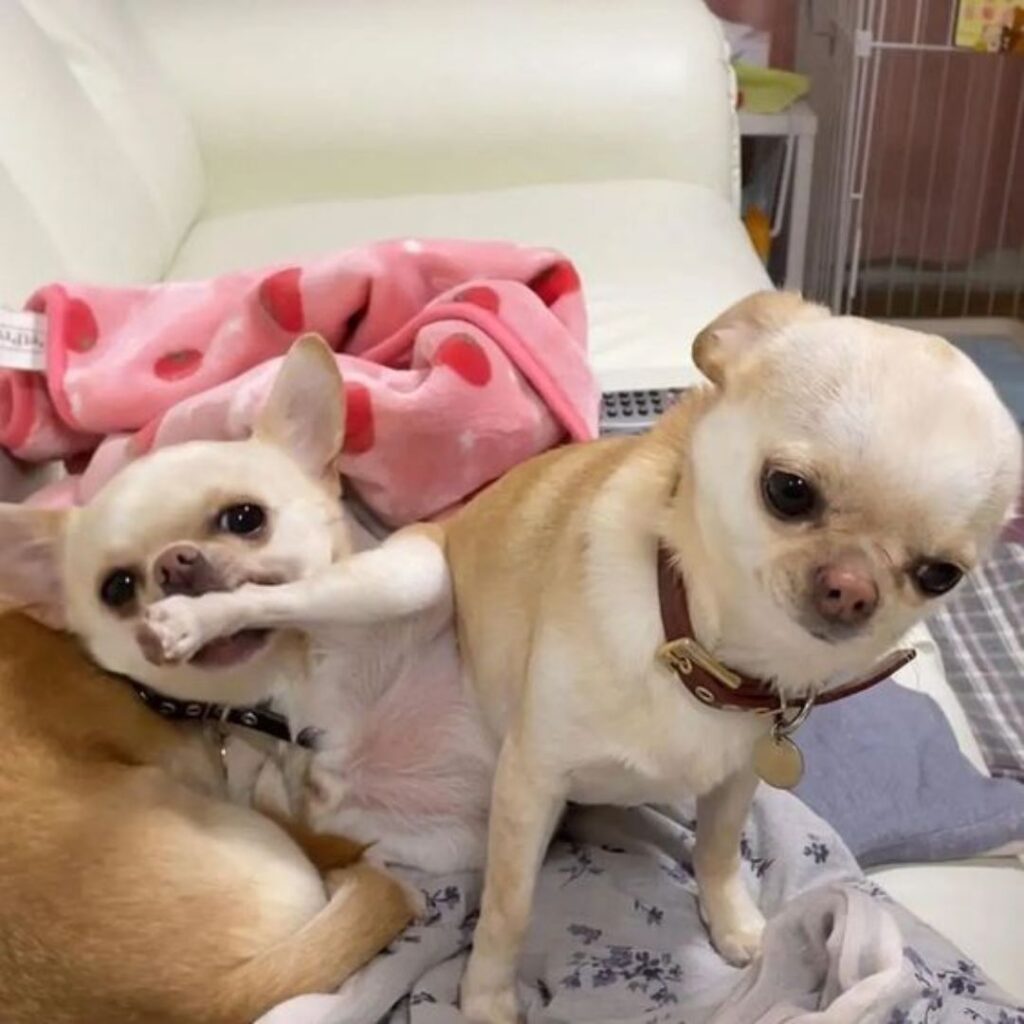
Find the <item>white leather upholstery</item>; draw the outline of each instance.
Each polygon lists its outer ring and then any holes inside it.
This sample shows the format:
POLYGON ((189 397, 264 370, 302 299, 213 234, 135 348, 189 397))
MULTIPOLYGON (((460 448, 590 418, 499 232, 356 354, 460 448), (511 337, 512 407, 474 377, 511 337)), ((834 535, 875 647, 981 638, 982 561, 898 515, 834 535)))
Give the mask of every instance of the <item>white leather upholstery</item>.
POLYGON ((90 277, 116 281, 151 279, 160 276, 198 209, 203 187, 200 158, 192 130, 182 108, 142 48, 141 39, 116 0, 6 0, 0 4, 0 36, 4 47, 0 70, 0 223, 4 237, 0 250, 0 301, 20 304, 34 286, 61 276, 90 277))
MULTIPOLYGON (((891 895, 940 932, 951 938, 967 955, 978 961, 995 980, 1016 996, 1024 998, 1024 865, 1018 856, 989 856, 966 861, 882 867, 869 872, 891 895)), ((901 685, 935 699, 949 722, 962 752, 979 771, 988 774, 981 751, 964 711, 946 677, 938 648, 926 625, 918 625, 904 640, 918 651, 918 657, 897 675, 901 685)))
POLYGON ((576 260, 587 296, 592 360, 604 387, 652 387, 693 382, 698 377, 688 352, 694 334, 729 303, 769 283, 730 205, 718 195, 693 184, 659 181, 617 181, 538 186, 451 195, 405 196, 386 199, 350 199, 246 211, 205 219, 190 235, 170 270, 171 277, 186 278, 205 275, 222 269, 300 257, 374 239, 420 235, 503 239, 558 247, 576 260))
POLYGON ((200 137, 209 178, 207 209, 212 211, 350 195, 369 196, 413 192, 455 192, 530 183, 647 177, 692 182, 728 199, 735 198, 732 81, 722 34, 699 0, 517 0, 513 3, 454 0, 382 0, 342 3, 331 0, 147 0, 132 8, 191 112, 200 137))
POLYGON ((871 871, 873 879, 920 918, 956 943, 963 952, 982 966, 993 979, 1018 999, 1024 1000, 1024 867, 1018 858, 1004 858, 933 864, 903 865, 871 871))
MULTIPOLYGON (((503 238, 561 247, 578 263, 588 293, 594 363, 605 387, 660 386, 694 379, 687 352, 695 331, 731 301, 768 283, 737 219, 738 166, 732 83, 717 25, 697 0, 116 0, 0 0, 0 303, 18 305, 41 283, 67 276, 117 282, 212 274, 233 267, 296 258, 370 239, 414 234, 503 238)), ((965 865, 910 866, 879 873, 877 877, 1008 985, 1020 982, 1024 870, 989 861, 965 865)), ((932 650, 903 681, 939 698, 968 756, 979 756, 932 650)), ((9 496, 20 483, 0 458, 0 491, 9 496)))

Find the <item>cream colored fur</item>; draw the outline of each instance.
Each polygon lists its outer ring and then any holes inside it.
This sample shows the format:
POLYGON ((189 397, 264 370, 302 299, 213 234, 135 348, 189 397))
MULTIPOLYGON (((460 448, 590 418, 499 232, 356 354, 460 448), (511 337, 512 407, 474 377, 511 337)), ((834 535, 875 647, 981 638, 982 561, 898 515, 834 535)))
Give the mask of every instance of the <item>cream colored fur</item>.
POLYGON ((739 837, 755 785, 749 758, 765 720, 702 707, 654 657, 664 637, 658 607, 655 555, 659 542, 671 549, 685 578, 697 638, 723 662, 750 675, 772 679, 782 694, 806 695, 868 669, 929 607, 910 578, 917 559, 943 558, 970 570, 994 537, 1020 487, 1021 442, 1014 422, 978 369, 942 339, 850 318, 835 318, 791 295, 764 292, 731 308, 697 338, 693 356, 714 386, 691 392, 646 436, 554 451, 515 470, 469 505, 446 528, 446 551, 454 582, 462 657, 490 725, 503 739, 495 781, 482 914, 463 988, 463 1009, 473 1021, 503 1024, 516 1020, 513 987, 516 956, 527 925, 537 869, 565 801, 632 803, 696 795, 698 816, 695 868, 704 913, 718 951, 737 964, 756 954, 764 921, 739 876, 739 837), (840 642, 817 639, 804 624, 813 569, 852 549, 869 565, 880 593, 879 609, 865 626, 840 642), (793 469, 815 482, 824 496, 825 511, 811 522, 783 523, 767 512, 759 490, 763 466, 774 463, 793 469))

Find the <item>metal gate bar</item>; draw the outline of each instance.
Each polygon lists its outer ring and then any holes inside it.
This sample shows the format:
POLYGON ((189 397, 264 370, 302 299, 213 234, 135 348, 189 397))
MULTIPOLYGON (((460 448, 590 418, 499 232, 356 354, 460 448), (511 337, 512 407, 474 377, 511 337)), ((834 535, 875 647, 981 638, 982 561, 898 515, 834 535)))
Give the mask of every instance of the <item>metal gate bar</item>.
POLYGON ((1024 318, 1024 61, 1017 55, 975 53, 955 45, 959 0, 803 0, 799 64, 812 76, 812 102, 820 118, 812 203, 816 216, 808 238, 807 293, 837 310, 891 318, 1007 316, 1024 318))

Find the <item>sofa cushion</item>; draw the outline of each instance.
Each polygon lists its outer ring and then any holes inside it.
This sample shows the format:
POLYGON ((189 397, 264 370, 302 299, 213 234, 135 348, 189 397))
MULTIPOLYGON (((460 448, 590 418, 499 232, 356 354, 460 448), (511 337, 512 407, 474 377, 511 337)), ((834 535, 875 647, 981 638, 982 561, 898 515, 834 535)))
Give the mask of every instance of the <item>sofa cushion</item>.
POLYGON ((1024 870, 1017 859, 1006 858, 999 861, 990 860, 890 867, 870 872, 872 879, 886 889, 889 894, 954 943, 970 958, 981 964, 994 981, 1016 997, 1024 999, 1024 972, 1021 968, 1021 923, 1024 919, 1024 870))
POLYGON ((159 278, 198 209, 202 190, 202 168, 190 125, 145 51, 141 36, 126 17, 119 0, 13 0, 0 4, 0 37, 4 42, 4 58, 0 65, 0 223, 4 228, 4 244, 0 259, 0 302, 19 305, 37 285, 59 277, 87 277, 111 282, 159 278))
POLYGON ((451 195, 429 195, 291 205, 224 215, 199 222, 186 240, 168 275, 182 280, 263 263, 293 260, 375 240, 409 236, 506 240, 558 248, 573 260, 582 276, 589 312, 592 361, 603 388, 654 387, 692 383, 699 378, 688 354, 695 334, 726 306, 748 293, 771 285, 729 201, 703 187, 673 182, 648 180, 535 186, 451 195))
POLYGON ((364 3, 311 0, 138 0, 130 7, 189 110, 200 139, 208 173, 207 209, 220 212, 298 201, 327 201, 342 197, 462 192, 527 184, 660 177, 701 185, 727 199, 738 198, 733 79, 721 28, 701 0, 620 0, 481 2, 474 0, 376 0, 364 3))

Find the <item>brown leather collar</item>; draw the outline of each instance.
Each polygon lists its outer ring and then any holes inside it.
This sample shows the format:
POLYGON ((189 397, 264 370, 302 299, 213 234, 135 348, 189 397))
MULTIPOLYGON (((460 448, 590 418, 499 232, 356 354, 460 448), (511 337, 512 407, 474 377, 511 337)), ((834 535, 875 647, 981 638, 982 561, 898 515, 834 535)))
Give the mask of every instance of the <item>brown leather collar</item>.
MULTIPOLYGON (((743 675, 720 664, 694 638, 683 580, 672 564, 672 557, 662 544, 658 547, 658 585, 661 614, 666 641, 659 651, 659 658, 674 671, 691 694, 706 705, 725 710, 745 710, 765 714, 783 715, 788 708, 785 702, 768 682, 743 675)), ((818 705, 830 703, 862 691, 886 679, 917 656, 915 650, 907 648, 892 652, 867 676, 822 693, 813 700, 818 705)))

